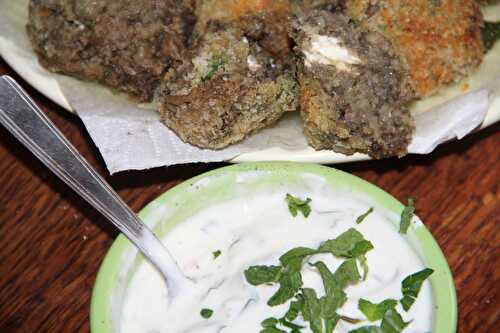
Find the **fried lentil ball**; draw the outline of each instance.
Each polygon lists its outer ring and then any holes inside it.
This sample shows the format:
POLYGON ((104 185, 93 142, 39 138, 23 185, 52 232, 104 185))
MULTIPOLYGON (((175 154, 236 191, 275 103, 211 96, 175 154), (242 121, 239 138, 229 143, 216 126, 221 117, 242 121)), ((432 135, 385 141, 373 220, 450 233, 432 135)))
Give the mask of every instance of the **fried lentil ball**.
POLYGON ((481 38, 482 15, 476 2, 472 0, 445 0, 429 1, 411 0, 407 1, 395 0, 345 0, 345 6, 347 14, 366 28, 380 32, 391 41, 398 55, 406 62, 409 67, 412 85, 419 97, 425 97, 433 94, 440 88, 451 83, 458 81, 472 72, 479 66, 483 57, 483 46, 481 38))
POLYGON ((31 0, 29 7, 29 20, 27 31, 40 63, 51 71, 70 75, 83 79, 93 80, 128 93, 141 101, 150 101, 163 74, 173 65, 184 58, 185 44, 194 23, 194 14, 186 2, 177 0, 152 1, 148 0, 125 0, 121 1, 103 0, 31 0))
POLYGON ((299 68, 299 86, 300 110, 306 135, 310 145, 316 149, 329 149, 346 154, 358 152, 366 153, 376 158, 405 155, 414 129, 414 123, 408 108, 408 102, 413 99, 414 93, 409 84, 409 77, 404 65, 394 53, 392 46, 381 34, 363 29, 357 26, 346 16, 325 11, 316 10, 295 17, 292 33, 297 45, 296 50, 302 62, 299 68))

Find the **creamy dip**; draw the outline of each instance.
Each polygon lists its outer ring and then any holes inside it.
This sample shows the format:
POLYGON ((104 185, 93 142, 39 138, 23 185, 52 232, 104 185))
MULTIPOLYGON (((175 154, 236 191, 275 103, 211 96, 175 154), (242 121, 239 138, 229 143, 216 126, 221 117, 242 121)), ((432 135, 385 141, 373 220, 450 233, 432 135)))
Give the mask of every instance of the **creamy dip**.
MULTIPOLYGON (((132 279, 125 296, 120 322, 120 333, 142 333, 223 332, 255 333, 261 331, 261 321, 270 317, 281 318, 288 309, 288 302, 282 306, 271 307, 265 304, 278 288, 278 285, 252 286, 246 282, 243 271, 253 265, 276 265, 280 256, 290 249, 299 246, 317 248, 320 243, 338 236, 350 228, 356 229, 375 246, 366 256, 369 268, 367 280, 346 288, 348 300, 337 312, 351 318, 366 318, 358 309, 358 298, 364 298, 377 303, 389 298, 400 300, 401 296, 401 281, 407 276, 425 268, 418 256, 391 220, 399 221, 399 216, 371 203, 366 197, 347 191, 332 191, 323 186, 307 192, 289 192, 298 197, 312 199, 310 216, 306 219, 300 214, 296 217, 292 216, 285 201, 285 192, 263 192, 257 195, 237 199, 203 210, 175 228, 165 237, 164 242, 185 274, 196 281, 196 288, 187 287, 169 305, 165 283, 149 263, 142 264, 132 279), (354 220, 372 206, 376 209, 359 226, 354 220), (199 312, 205 308, 213 310, 213 314, 208 320, 202 317, 199 312), (220 255, 214 259, 215 251, 220 251, 220 255)), ((398 304, 396 308, 406 322, 412 320, 404 332, 431 332, 433 317, 432 286, 425 280, 416 302, 407 313, 398 304)), ((305 264, 302 271, 304 287, 314 288, 321 297, 324 293, 321 277, 315 268, 305 264)), ((331 255, 321 254, 310 257, 307 262, 324 261, 332 272, 345 260, 331 255)), ((346 332, 360 326, 380 324, 367 321, 354 325, 340 320, 334 332, 346 332)), ((311 332, 308 328, 301 331, 307 333, 311 332)))

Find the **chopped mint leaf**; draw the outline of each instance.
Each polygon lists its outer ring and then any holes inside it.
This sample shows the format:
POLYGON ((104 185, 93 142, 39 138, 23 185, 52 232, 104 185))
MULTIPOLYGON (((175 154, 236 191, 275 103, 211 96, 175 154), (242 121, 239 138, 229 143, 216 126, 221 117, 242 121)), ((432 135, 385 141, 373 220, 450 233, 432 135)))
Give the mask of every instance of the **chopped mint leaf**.
POLYGON ((485 21, 483 26, 481 30, 483 42, 486 51, 490 50, 494 45, 497 40, 500 39, 500 22, 487 22, 485 21))
POLYGON ((363 281, 366 280, 368 274, 369 268, 367 263, 367 259, 365 255, 360 255, 358 258, 361 266, 363 270, 363 281))
POLYGON ((360 281, 361 277, 359 273, 355 259, 348 259, 342 263, 333 275, 335 281, 338 288, 343 289, 352 284, 354 284, 360 281))
POLYGON ((364 320, 349 317, 345 316, 340 316, 340 320, 353 324, 357 324, 363 321, 364 320))
MULTIPOLYGON (((318 251, 313 249, 302 247, 298 247, 292 249, 288 251, 279 258, 280 262, 284 267, 289 266, 296 266, 298 260, 300 262, 300 266, 302 266, 302 263, 304 259, 308 256, 318 253, 318 251)), ((298 268, 299 270, 301 267, 298 268)))
POLYGON ((408 230, 415 211, 414 204, 415 198, 411 197, 409 198, 408 199, 408 204, 401 213, 400 226, 399 232, 402 234, 406 234, 408 230))
POLYGON ((308 198, 305 200, 300 199, 289 194, 287 194, 286 197, 286 201, 288 205, 289 210, 293 217, 297 217, 299 210, 306 219, 310 214, 311 212, 310 204, 311 200, 312 199, 308 198))
POLYGON ((281 319, 280 322, 282 326, 292 329, 292 332, 296 332, 296 331, 300 332, 300 329, 304 328, 304 326, 301 326, 293 323, 284 319, 281 319))
POLYGON ((360 232, 355 229, 351 228, 334 239, 326 241, 320 245, 319 251, 324 253, 329 252, 336 256, 348 258, 352 258, 357 257, 364 254, 373 248, 372 242, 367 241, 360 232))
POLYGON ((328 268, 322 261, 312 264, 319 272, 322 278, 325 291, 327 297, 331 298, 331 303, 336 302, 336 309, 341 307, 347 300, 346 294, 342 289, 334 274, 333 275, 328 268))
POLYGON ((427 268, 423 270, 413 274, 405 278, 402 282, 402 289, 403 297, 400 301, 401 305, 402 305, 404 310, 407 311, 409 310, 417 298, 423 283, 434 271, 431 269, 427 268))
POLYGON ((363 299, 359 299, 358 306, 359 310, 364 314, 369 321, 376 321, 382 319, 387 311, 396 307, 397 301, 393 299, 387 299, 380 303, 376 304, 370 302, 370 301, 363 299))
POLYGON ((383 333, 379 326, 364 326, 350 331, 348 332, 350 333, 383 333))
POLYGON ((361 215, 356 219, 356 223, 359 224, 360 224, 364 221, 366 217, 374 211, 374 209, 372 206, 368 211, 361 215))
POLYGON ((256 286, 269 283, 276 282, 280 279, 282 267, 278 266, 250 266, 244 273, 245 277, 248 283, 252 285, 256 286))
POLYGON ((212 252, 214 260, 218 258, 221 254, 221 251, 219 250, 212 252))
POLYGON ((213 310, 205 308, 200 311, 200 314, 203 318, 208 319, 213 315, 213 310))
POLYGON ((409 322, 404 322, 400 314, 394 309, 389 309, 385 314, 382 320, 380 328, 383 333, 398 333, 402 332, 405 327, 408 326, 409 322))
POLYGON ((301 310, 303 304, 303 300, 302 297, 297 297, 297 300, 291 302, 288 310, 284 316, 283 319, 288 320, 286 321, 291 321, 295 320, 298 316, 301 310))
POLYGON ((279 322, 278 319, 274 318, 270 317, 272 318, 268 318, 261 322, 261 326, 265 328, 266 327, 272 327, 276 326, 279 322))
POLYGON ((205 82, 211 80, 217 71, 227 63, 227 59, 221 56, 213 56, 210 61, 209 63, 209 67, 207 72, 201 79, 202 82, 205 82))
POLYGON ((302 309, 302 315, 305 321, 309 322, 311 331, 314 333, 332 333, 339 320, 340 316, 335 312, 336 308, 334 302, 330 302, 331 299, 327 297, 317 298, 316 292, 313 289, 307 288, 302 290, 304 301, 302 309))
POLYGON ((289 271, 283 272, 279 280, 280 286, 278 290, 268 301, 268 306, 276 306, 284 303, 293 297, 299 290, 302 285, 302 279, 301 275, 300 270, 291 270, 289 271))

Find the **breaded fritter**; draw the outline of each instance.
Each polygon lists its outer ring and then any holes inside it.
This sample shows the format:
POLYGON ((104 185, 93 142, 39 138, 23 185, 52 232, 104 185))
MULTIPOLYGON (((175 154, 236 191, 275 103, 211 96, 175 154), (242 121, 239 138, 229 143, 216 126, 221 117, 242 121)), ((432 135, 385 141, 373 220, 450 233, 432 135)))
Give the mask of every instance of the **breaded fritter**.
POLYGON ((194 22, 194 14, 185 1, 173 0, 154 1, 146 0, 137 1, 127 0, 120 1, 104 0, 31 0, 29 8, 29 20, 27 30, 40 63, 49 70, 78 77, 84 79, 94 80, 137 97, 141 101, 150 101, 164 73, 172 66, 184 58, 186 43, 194 22))
POLYGON ((238 22, 222 24, 218 22, 210 26, 191 51, 191 59, 181 68, 171 69, 166 76, 158 97, 162 121, 186 142, 202 148, 219 149, 240 141, 256 131, 272 124, 288 111, 294 111, 298 107, 297 92, 293 66, 281 60, 263 48, 259 42, 247 35, 238 22))
POLYGON ((335 14, 328 11, 315 10, 299 16, 294 20, 292 33, 297 45, 296 50, 303 63, 299 70, 299 90, 301 113, 307 138, 310 144, 316 149, 329 149, 346 154, 358 152, 366 153, 376 158, 405 155, 414 129, 414 123, 407 106, 414 96, 405 67, 394 53, 390 42, 377 32, 371 32, 357 26, 347 17, 341 14, 335 14))
POLYGON ((254 39, 259 40, 259 44, 274 56, 282 59, 291 56, 291 48, 290 39, 288 35, 288 18, 291 12, 291 8, 289 0, 202 0, 198 5, 196 12, 197 22, 195 35, 202 35, 206 32, 210 22, 217 22, 220 24, 236 24, 249 36, 254 39))
POLYGON ((345 0, 346 13, 366 28, 378 31, 391 41, 398 55, 406 62, 409 67, 412 85, 419 97, 423 97, 431 95, 441 87, 459 80, 469 74, 480 65, 483 57, 483 47, 481 37, 482 16, 478 4, 473 0, 406 1, 396 0, 345 0))

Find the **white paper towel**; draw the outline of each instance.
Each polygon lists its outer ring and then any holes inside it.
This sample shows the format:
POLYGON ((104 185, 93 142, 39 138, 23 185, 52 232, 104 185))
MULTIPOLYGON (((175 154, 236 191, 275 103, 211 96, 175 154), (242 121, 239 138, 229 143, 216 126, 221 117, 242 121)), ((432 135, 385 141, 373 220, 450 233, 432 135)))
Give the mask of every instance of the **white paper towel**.
MULTIPOLYGON (((26 71, 56 77, 66 100, 79 115, 101 153, 110 172, 114 173, 120 171, 134 169, 145 169, 160 166, 194 162, 209 162, 229 160, 245 152, 252 152, 273 147, 277 147, 294 152, 306 149, 307 143, 297 114, 289 114, 273 127, 262 131, 241 143, 219 151, 205 150, 197 148, 183 142, 171 131, 160 123, 158 114, 154 111, 141 108, 131 102, 124 95, 115 93, 99 85, 49 73, 39 66, 31 49, 25 31, 27 0, 14 1, 0 0, 0 53, 8 52, 26 63, 26 71)), ((487 96, 495 94, 500 96, 500 83, 494 86, 490 84, 489 90, 484 88, 465 94, 458 92, 450 93, 442 99, 436 98, 434 104, 425 106, 426 112, 418 112, 425 103, 418 102, 415 107, 417 130, 408 151, 414 153, 425 154, 430 152, 439 144, 455 137, 459 139, 481 124, 487 113, 491 100, 487 96)), ((500 78, 500 72, 495 73, 496 68, 494 61, 491 69, 486 67, 485 72, 494 78, 500 78)), ((485 82, 475 80, 468 90, 480 89, 485 82)), ((496 52, 500 54, 500 45, 496 44, 496 52)))

